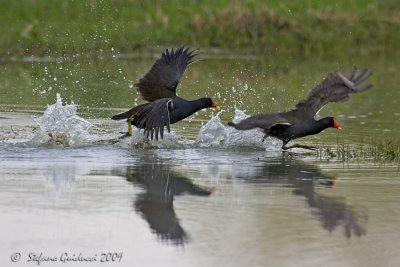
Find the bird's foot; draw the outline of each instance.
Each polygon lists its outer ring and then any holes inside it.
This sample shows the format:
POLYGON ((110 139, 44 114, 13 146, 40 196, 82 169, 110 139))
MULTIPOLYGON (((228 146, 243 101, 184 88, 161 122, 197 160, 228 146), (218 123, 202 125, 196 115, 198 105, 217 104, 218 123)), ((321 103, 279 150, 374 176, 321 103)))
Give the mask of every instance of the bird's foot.
POLYGON ((286 145, 285 143, 282 147, 282 150, 286 150, 294 148, 301 148, 311 150, 318 150, 318 148, 314 146, 310 146, 298 144, 294 144, 290 146, 286 146, 286 145))

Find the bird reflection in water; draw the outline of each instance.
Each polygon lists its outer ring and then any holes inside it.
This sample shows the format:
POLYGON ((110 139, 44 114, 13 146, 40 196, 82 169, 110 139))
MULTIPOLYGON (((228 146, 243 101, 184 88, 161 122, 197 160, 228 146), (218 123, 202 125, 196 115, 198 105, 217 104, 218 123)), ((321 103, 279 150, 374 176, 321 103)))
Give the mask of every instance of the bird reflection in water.
POLYGON ((368 219, 367 210, 362 207, 356 207, 346 203, 346 198, 339 196, 333 196, 320 193, 315 189, 321 186, 332 187, 336 187, 336 177, 325 174, 316 166, 310 165, 297 160, 284 158, 277 160, 269 160, 264 162, 263 165, 254 172, 244 173, 239 172, 235 177, 244 179, 254 183, 262 183, 267 185, 276 184, 286 184, 294 188, 293 193, 296 195, 305 197, 307 203, 311 209, 311 213, 319 219, 323 228, 331 232, 341 225, 344 230, 344 235, 349 239, 352 235, 360 237, 367 234, 366 226, 368 219))
POLYGON ((180 224, 173 207, 174 197, 179 195, 186 194, 201 196, 208 196, 215 190, 196 185, 189 179, 173 172, 170 167, 161 163, 151 163, 132 167, 128 167, 126 175, 128 181, 144 187, 145 192, 138 195, 134 203, 135 210, 142 215, 147 222, 154 233, 163 241, 170 242, 176 245, 182 245, 188 241, 188 236, 180 224))

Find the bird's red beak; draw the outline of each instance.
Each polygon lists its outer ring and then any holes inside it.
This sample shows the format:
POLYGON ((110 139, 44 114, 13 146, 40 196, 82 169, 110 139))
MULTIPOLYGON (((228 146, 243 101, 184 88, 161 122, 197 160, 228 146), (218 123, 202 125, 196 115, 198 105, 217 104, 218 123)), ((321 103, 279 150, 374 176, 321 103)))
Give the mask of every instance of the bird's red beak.
POLYGON ((334 124, 334 128, 339 129, 337 130, 342 130, 341 126, 339 124, 336 119, 335 117, 333 120, 334 124))
POLYGON ((218 104, 214 102, 213 101, 211 107, 214 108, 218 109, 219 111, 220 108, 218 104))

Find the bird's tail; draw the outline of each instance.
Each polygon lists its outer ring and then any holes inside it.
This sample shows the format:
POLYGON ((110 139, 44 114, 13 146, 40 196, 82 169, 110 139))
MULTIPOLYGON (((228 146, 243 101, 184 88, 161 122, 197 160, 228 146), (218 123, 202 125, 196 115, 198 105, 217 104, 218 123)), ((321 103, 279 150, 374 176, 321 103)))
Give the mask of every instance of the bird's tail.
POLYGON ((115 120, 129 119, 131 116, 132 114, 133 116, 132 112, 129 112, 132 110, 127 111, 116 115, 115 115, 110 119, 115 120))
POLYGON ((123 113, 122 113, 112 116, 112 118, 110 119, 114 120, 118 120, 127 119, 128 117, 126 116, 126 112, 125 112, 123 113))
POLYGON ((128 119, 132 117, 143 107, 149 103, 147 103, 135 107, 125 112, 118 114, 114 115, 111 119, 116 120, 128 119))

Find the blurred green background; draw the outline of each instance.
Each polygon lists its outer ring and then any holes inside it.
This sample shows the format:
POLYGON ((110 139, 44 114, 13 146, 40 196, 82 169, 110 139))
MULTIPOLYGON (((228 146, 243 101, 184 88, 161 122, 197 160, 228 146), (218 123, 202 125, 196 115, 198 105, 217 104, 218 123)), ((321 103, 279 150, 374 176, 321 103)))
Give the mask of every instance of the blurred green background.
POLYGON ((153 48, 158 50, 183 44, 208 50, 209 52, 230 53, 277 55, 290 55, 304 57, 316 56, 333 57, 345 53, 349 55, 360 52, 367 56, 371 53, 397 53, 400 37, 400 1, 396 0, 379 1, 375 0, 335 0, 307 0, 303 1, 283 0, 264 1, 260 0, 240 1, 218 0, 175 0, 169 1, 151 0, 147 1, 99 0, 64 0, 26 0, 22 1, 2 0, 0 7, 0 23, 2 31, 0 39, 0 57, 5 58, 18 56, 35 55, 96 57, 114 53, 127 53, 147 51, 153 48))

